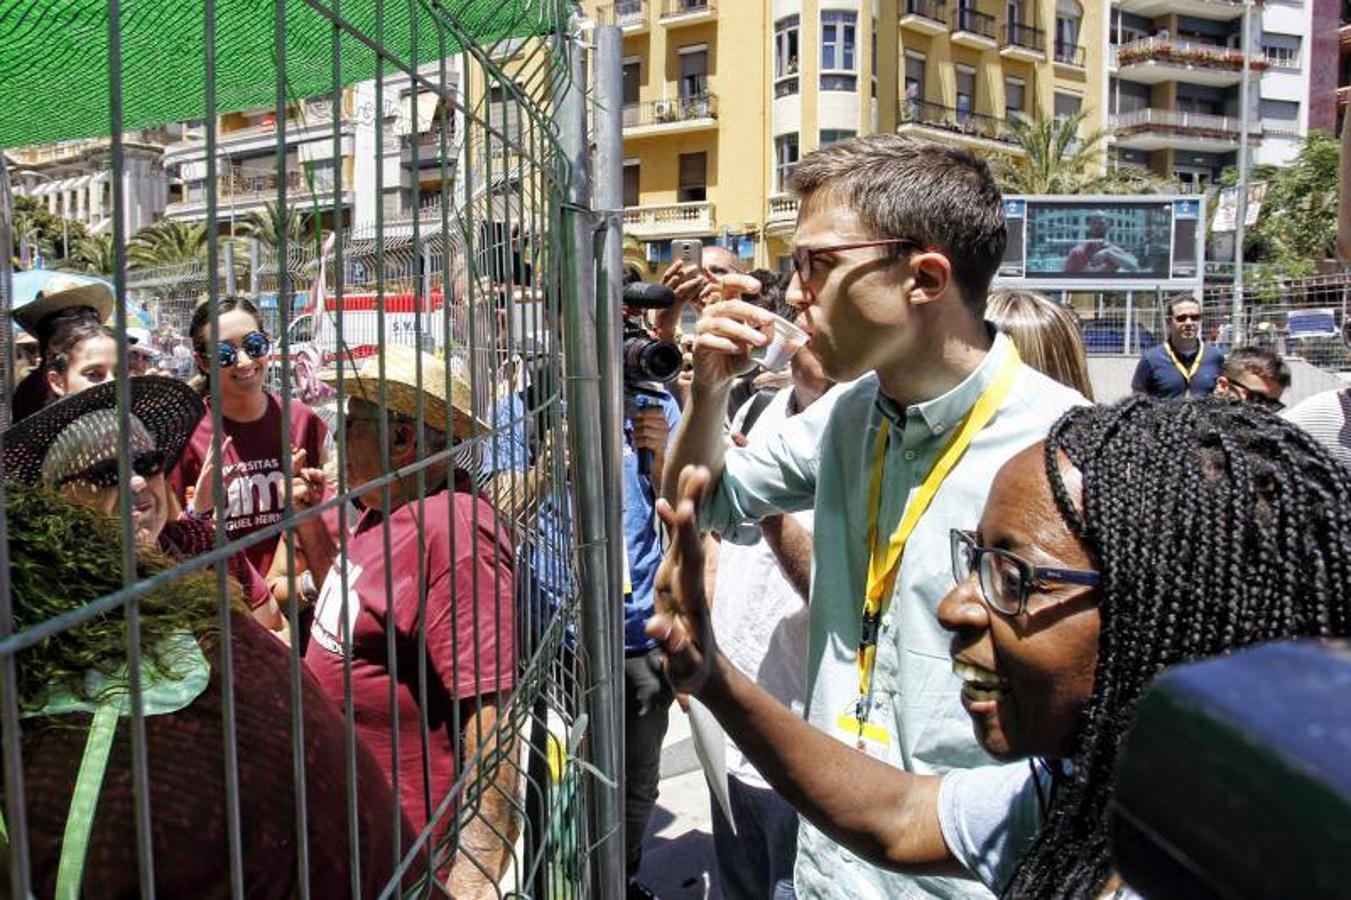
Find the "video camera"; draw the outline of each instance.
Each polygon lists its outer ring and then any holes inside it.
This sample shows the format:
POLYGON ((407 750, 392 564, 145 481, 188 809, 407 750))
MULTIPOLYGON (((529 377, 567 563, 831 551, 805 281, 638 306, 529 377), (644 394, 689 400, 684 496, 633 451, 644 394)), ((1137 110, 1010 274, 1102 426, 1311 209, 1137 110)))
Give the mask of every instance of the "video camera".
MULTIPOLYGON (((625 400, 625 415, 631 419, 640 409, 660 405, 665 393, 661 386, 671 383, 679 376, 683 363, 683 353, 677 344, 656 338, 646 326, 640 315, 629 315, 630 310, 667 309, 677 301, 673 291, 663 285, 635 281, 624 286, 622 297, 625 310, 622 351, 625 400)), ((651 450, 638 450, 638 469, 640 474, 650 475, 652 460, 651 450)))

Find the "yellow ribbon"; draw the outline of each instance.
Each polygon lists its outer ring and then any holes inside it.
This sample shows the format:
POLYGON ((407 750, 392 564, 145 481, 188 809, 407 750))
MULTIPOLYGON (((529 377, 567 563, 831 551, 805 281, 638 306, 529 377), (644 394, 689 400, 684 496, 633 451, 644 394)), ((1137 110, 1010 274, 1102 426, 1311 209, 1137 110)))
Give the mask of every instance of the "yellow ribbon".
POLYGON ((1204 351, 1204 342, 1199 340, 1196 356, 1189 370, 1183 366, 1173 350, 1169 341, 1165 340, 1164 344, 1166 353, 1174 365, 1184 378, 1184 383, 1189 387, 1191 381, 1198 371, 1201 364, 1204 351))
POLYGON ((976 402, 939 455, 912 501, 908 503, 883 555, 879 555, 877 538, 882 482, 890 429, 884 421, 876 439, 871 477, 867 536, 869 549, 868 580, 862 615, 862 627, 858 657, 860 701, 857 717, 861 735, 867 717, 872 673, 875 661, 878 623, 891 596, 907 542, 947 477, 978 434, 990 421, 1009 392, 1021 366, 1021 360, 1015 348, 1010 344, 1007 355, 991 382, 976 402))

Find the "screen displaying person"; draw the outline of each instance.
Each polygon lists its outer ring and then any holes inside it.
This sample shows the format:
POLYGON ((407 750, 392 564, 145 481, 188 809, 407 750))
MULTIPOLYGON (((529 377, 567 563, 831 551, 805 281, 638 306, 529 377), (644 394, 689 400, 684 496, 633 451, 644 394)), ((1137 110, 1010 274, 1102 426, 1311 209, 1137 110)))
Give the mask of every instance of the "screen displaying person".
POLYGON ((1070 250, 1065 263, 1065 272, 1071 274, 1107 274, 1138 271, 1139 265, 1136 256, 1109 241, 1110 222, 1102 212, 1092 212, 1086 218, 1086 238, 1070 250))

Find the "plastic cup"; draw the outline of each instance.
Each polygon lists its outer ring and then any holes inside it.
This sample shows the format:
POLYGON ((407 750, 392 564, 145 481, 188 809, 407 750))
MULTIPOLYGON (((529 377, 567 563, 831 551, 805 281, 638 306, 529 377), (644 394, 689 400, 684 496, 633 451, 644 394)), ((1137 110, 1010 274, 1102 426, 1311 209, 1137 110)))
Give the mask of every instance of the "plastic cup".
POLYGON ((771 324, 770 341, 767 345, 750 348, 750 358, 767 371, 778 372, 785 369, 796 352, 808 342, 808 334, 791 322, 774 314, 771 324))

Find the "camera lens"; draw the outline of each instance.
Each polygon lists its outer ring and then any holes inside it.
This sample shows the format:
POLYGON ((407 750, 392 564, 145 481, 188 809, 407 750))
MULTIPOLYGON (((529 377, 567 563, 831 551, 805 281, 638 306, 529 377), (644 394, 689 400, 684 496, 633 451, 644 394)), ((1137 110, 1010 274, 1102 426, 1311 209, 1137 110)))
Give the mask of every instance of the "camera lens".
POLYGON ((671 342, 661 341, 644 336, 635 336, 624 340, 624 358, 625 378, 634 381, 650 381, 665 383, 672 381, 679 375, 683 362, 683 355, 678 345, 671 342))

